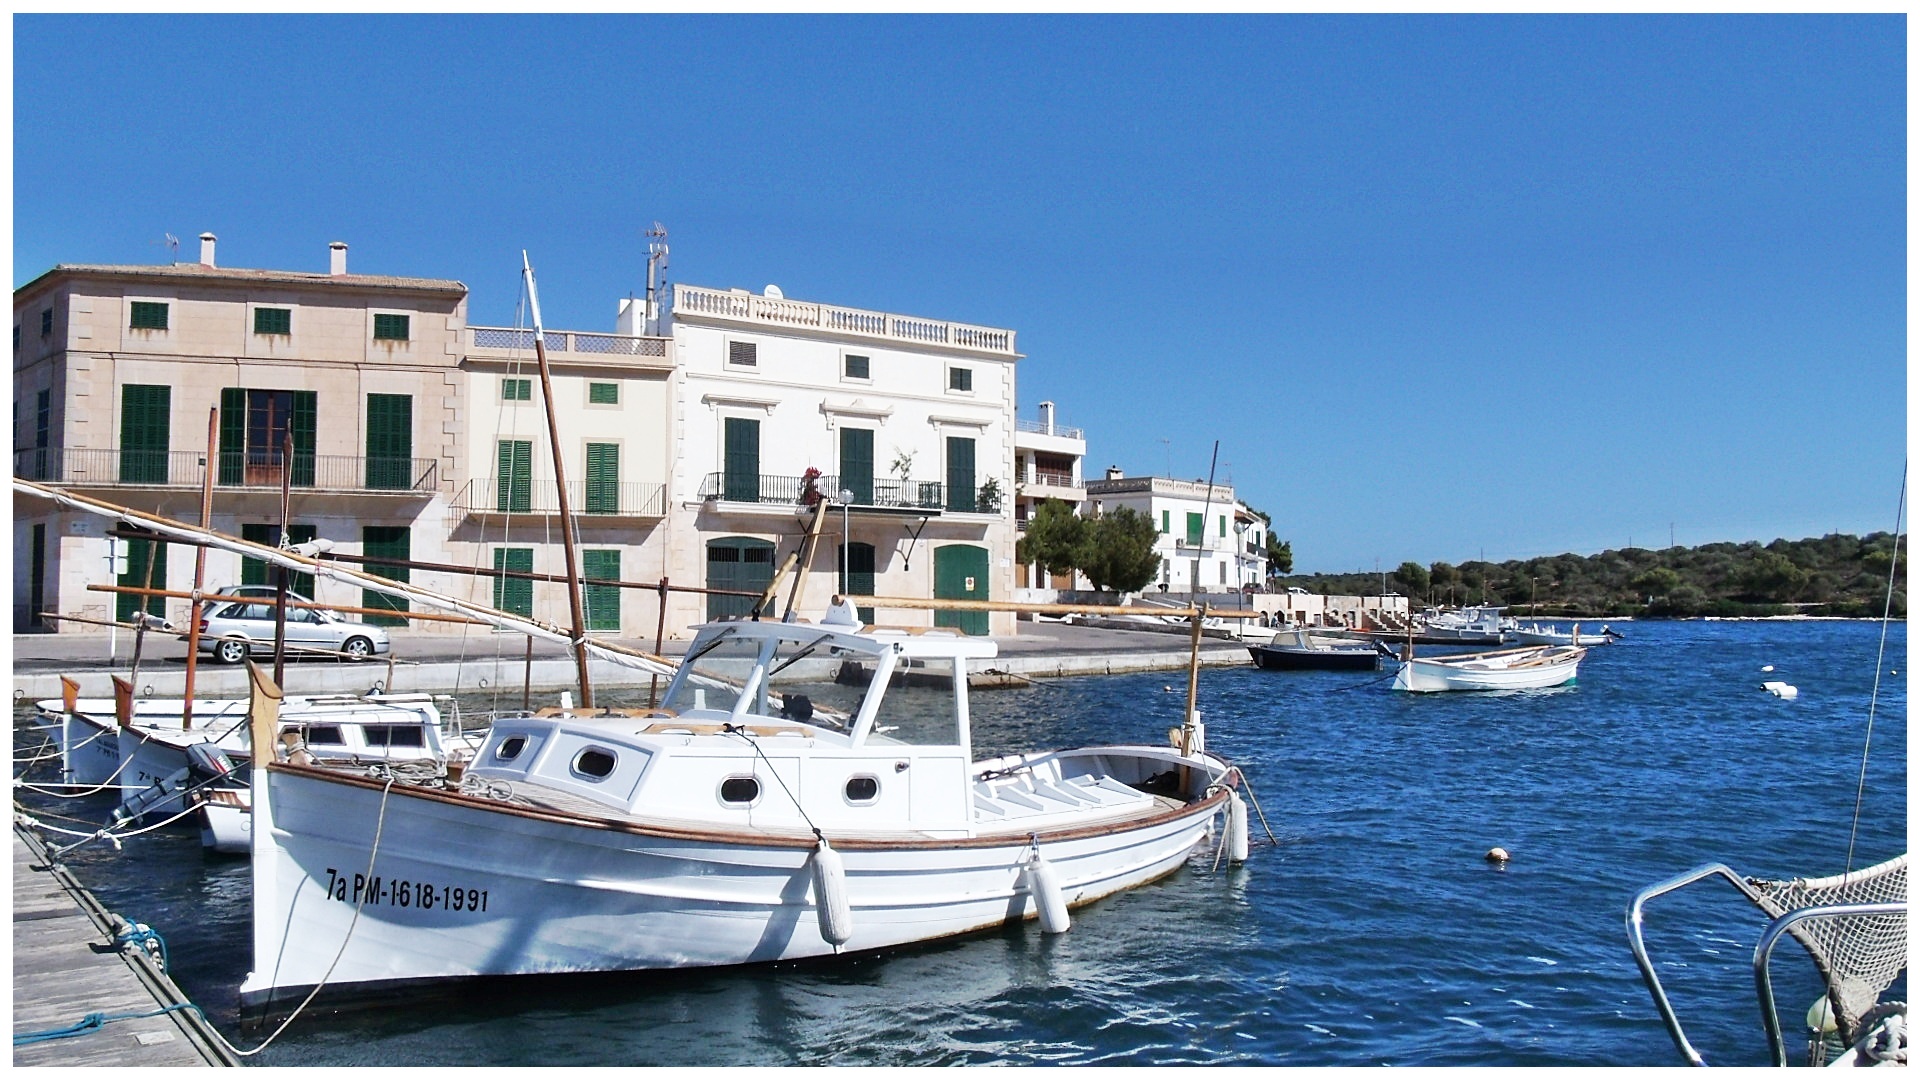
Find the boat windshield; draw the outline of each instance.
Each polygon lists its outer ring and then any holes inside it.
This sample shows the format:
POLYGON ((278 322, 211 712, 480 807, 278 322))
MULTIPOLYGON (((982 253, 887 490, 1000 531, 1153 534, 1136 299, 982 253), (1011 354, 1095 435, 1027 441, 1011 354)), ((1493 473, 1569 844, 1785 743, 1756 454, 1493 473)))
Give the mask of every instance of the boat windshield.
POLYGON ((865 685, 842 685, 836 682, 846 652, 826 644, 831 635, 794 639, 723 635, 705 642, 684 661, 682 675, 670 689, 663 706, 683 715, 697 711, 735 712, 744 693, 752 695, 743 712, 745 718, 797 721, 831 729, 848 730, 864 699, 865 685), (771 650, 765 659, 766 677, 753 678, 764 651, 771 650))

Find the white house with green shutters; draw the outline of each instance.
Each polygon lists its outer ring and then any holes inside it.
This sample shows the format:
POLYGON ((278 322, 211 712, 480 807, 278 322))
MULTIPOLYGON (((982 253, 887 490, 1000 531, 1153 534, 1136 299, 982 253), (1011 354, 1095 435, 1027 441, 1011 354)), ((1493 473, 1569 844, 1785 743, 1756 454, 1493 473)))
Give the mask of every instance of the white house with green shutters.
MULTIPOLYGON (((212 527, 266 543, 281 537, 281 487, 289 489, 286 531, 292 542, 327 539, 337 555, 366 559, 373 570, 440 588, 465 588, 465 578, 425 573, 381 560, 448 561, 445 485, 456 470, 462 436, 460 346, 465 330, 466 289, 459 281, 348 273, 345 244, 332 244, 325 273, 218 267, 213 234, 203 234, 198 262, 155 265, 60 264, 16 290, 14 326, 14 472, 18 475, 182 521, 199 521, 203 480, 212 479, 212 527)), ((184 624, 189 600, 102 591, 98 585, 186 592, 193 587, 194 548, 136 538, 116 538, 103 518, 56 510, 42 500, 17 496, 13 507, 15 632, 53 628, 42 613, 98 619, 129 618, 138 607, 184 624)), ((264 564, 223 552, 208 552, 204 581, 209 588, 267 580, 264 564)), ((326 603, 383 608, 393 604, 383 595, 326 584, 326 603)), ((295 580, 295 589, 312 594, 313 581, 295 580)))
POLYGON ((1238 501, 1230 485, 1156 477, 1127 477, 1117 468, 1109 468, 1105 478, 1085 484, 1088 512, 1098 515, 1123 507, 1148 516, 1160 532, 1155 547, 1161 558, 1160 575, 1146 592, 1193 593, 1229 593, 1260 585, 1265 581, 1266 524, 1238 501))
MULTIPOLYGON (((677 363, 670 498, 676 515, 667 576, 725 592, 677 597, 668 625, 743 612, 779 569, 800 547, 811 500, 824 499, 831 509, 795 608, 802 617, 819 617, 835 590, 858 596, 1010 600, 1013 581, 1015 334, 1010 330, 787 299, 772 285, 759 294, 675 284, 667 314, 677 363)), ((952 625, 973 633, 1012 634, 1015 620, 1006 613, 943 612, 883 606, 862 616, 887 625, 952 625)), ((781 588, 778 613, 788 610, 788 590, 781 588)))

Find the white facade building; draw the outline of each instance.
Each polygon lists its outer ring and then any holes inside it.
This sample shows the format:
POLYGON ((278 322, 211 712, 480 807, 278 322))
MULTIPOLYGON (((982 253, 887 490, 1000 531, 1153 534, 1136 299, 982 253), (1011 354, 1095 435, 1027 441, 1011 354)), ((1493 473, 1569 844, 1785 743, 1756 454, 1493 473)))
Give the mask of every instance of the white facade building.
POLYGON ((1148 591, 1216 593, 1242 592, 1265 581, 1266 525, 1236 498, 1232 486, 1157 477, 1126 477, 1118 468, 1109 468, 1106 478, 1085 484, 1090 511, 1097 516, 1124 506, 1147 516, 1161 533, 1155 548, 1162 557, 1160 577, 1148 591))
MULTIPOLYGON (((708 589, 758 593, 801 544, 813 492, 833 507, 801 594, 791 603, 803 618, 823 612, 832 593, 973 600, 1008 599, 1013 576, 1014 398, 1016 354, 1013 331, 785 299, 773 286, 760 295, 675 284, 668 313, 676 360, 670 512, 675 518, 666 574, 674 582, 701 581, 708 589)), ((953 625, 974 633, 1012 634, 1012 614, 879 608, 862 616, 889 625, 953 625)), ((745 596, 674 596, 667 623, 676 627, 748 609, 745 596)), ((788 610, 787 585, 782 584, 777 611, 788 610)))
MULTIPOLYGON (((1054 402, 1040 402, 1038 420, 1018 420, 1014 437, 1016 460, 1014 513, 1016 530, 1022 535, 1041 503, 1051 498, 1064 503, 1077 515, 1084 515, 1086 498, 1083 472, 1086 444, 1083 430, 1056 423, 1054 402)), ((1032 566, 1022 564, 1016 568, 1015 587, 1022 588, 1069 590, 1079 587, 1074 580, 1077 575, 1052 574, 1048 581, 1040 581, 1032 566)))

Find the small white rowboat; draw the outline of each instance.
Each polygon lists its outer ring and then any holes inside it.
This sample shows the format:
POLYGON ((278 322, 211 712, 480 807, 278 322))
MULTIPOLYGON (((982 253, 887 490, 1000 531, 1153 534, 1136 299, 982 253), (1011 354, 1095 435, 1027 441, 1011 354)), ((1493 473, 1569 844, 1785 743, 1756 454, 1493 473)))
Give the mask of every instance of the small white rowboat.
POLYGON ((1537 646, 1426 658, 1418 657, 1403 662, 1393 681, 1394 688, 1415 692, 1431 692, 1455 690, 1498 690, 1547 688, 1561 685, 1575 680, 1579 663, 1586 654, 1584 646, 1537 646))

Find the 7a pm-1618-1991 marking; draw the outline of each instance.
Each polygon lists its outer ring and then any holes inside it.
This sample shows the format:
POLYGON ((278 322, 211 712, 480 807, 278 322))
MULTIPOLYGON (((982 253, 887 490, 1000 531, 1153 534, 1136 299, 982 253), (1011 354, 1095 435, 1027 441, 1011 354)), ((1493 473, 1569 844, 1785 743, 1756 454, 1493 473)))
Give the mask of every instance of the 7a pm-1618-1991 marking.
POLYGON ((485 889, 421 882, 355 873, 349 876, 329 867, 326 890, 331 899, 352 904, 380 904, 405 908, 485 913, 488 909, 489 891, 485 889))

